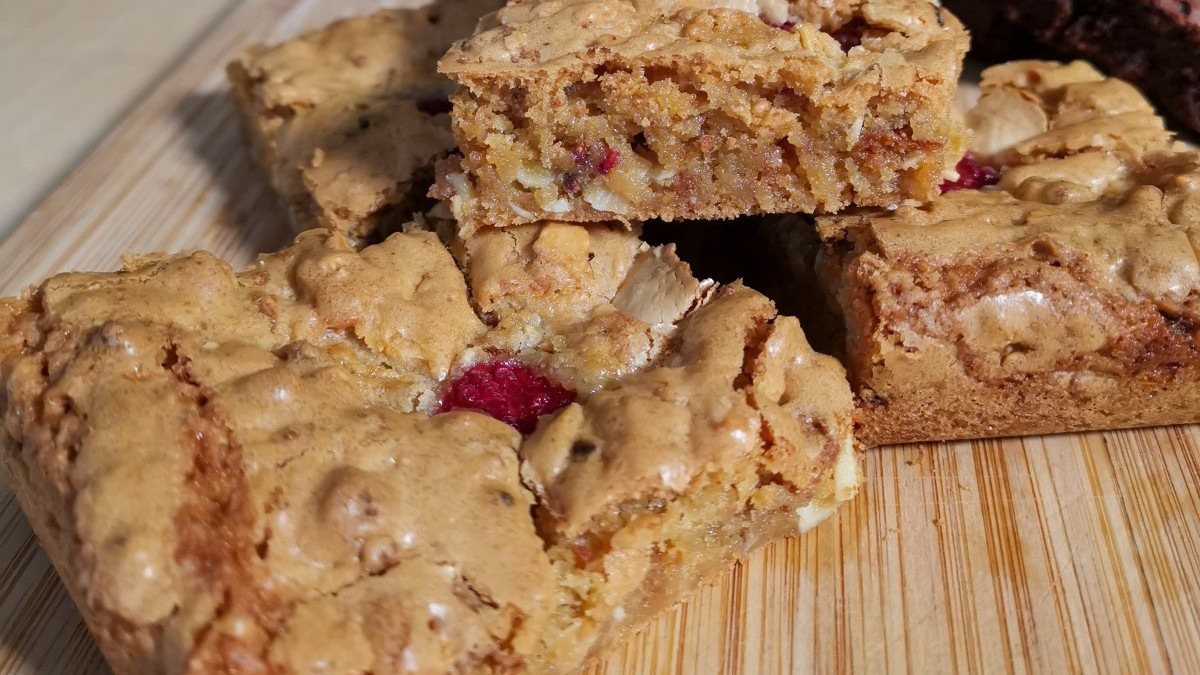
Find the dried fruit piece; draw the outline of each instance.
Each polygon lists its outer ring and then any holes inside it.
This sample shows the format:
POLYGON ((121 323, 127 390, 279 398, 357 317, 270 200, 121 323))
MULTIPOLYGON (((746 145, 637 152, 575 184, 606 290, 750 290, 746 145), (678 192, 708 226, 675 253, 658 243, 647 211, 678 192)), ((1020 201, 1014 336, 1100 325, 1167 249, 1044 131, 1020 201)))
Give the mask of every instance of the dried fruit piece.
POLYGON ((590 152, 587 146, 581 143, 576 146, 572 153, 573 160, 578 167, 586 169, 590 169, 591 165, 590 152))
POLYGON ((777 22, 772 20, 764 14, 759 16, 763 22, 775 28, 790 32, 796 25, 796 21, 791 19, 781 22, 777 22))
POLYGON ((967 154, 956 164, 956 170, 959 176, 957 180, 943 182, 940 188, 943 193, 959 190, 973 190, 996 184, 999 180, 1000 174, 995 168, 981 164, 971 154, 967 154))
POLYGON ((523 434, 531 433, 536 426, 539 417, 556 411, 575 401, 576 393, 541 375, 527 365, 513 359, 502 359, 476 364, 468 368, 456 379, 446 384, 437 413, 463 409, 483 412, 514 427, 523 434))
POLYGON ((601 142, 594 142, 590 144, 578 143, 572 152, 572 158, 577 169, 563 173, 560 180, 566 193, 570 196, 574 196, 580 193, 595 175, 606 175, 616 168, 621 162, 621 153, 601 142))
POLYGON ((562 180, 563 187, 567 194, 573 196, 579 194, 582 190, 582 181, 579 175, 573 172, 564 174, 563 173, 562 180))

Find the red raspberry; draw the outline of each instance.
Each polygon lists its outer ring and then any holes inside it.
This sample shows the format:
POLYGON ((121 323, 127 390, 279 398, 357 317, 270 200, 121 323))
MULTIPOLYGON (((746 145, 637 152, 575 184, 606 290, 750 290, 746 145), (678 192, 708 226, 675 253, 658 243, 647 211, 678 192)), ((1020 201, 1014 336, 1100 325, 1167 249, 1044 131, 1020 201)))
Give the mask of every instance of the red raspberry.
POLYGON ((445 384, 437 413, 460 409, 474 410, 483 412, 514 427, 523 434, 530 434, 536 426, 539 416, 553 413, 576 400, 576 393, 539 374, 529 366, 513 359, 501 359, 493 361, 478 363, 468 368, 455 379, 445 384))
POLYGON ((943 182, 940 187, 942 193, 968 189, 975 190, 998 183, 1000 177, 999 173, 995 168, 980 164, 971 154, 967 154, 956 164, 956 170, 959 175, 957 180, 943 182))
POLYGON ((597 173, 601 175, 606 175, 619 165, 621 158, 620 152, 610 148, 605 153, 596 168, 597 173))

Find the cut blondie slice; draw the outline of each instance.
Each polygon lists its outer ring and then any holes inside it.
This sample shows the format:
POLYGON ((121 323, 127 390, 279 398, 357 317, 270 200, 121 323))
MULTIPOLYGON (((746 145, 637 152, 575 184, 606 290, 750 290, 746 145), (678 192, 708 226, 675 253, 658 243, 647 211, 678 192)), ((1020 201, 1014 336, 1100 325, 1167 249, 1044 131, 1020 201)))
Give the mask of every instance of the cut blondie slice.
POLYGON ((505 226, 551 218, 572 221, 727 218, 753 213, 835 211, 850 204, 889 206, 908 198, 929 198, 964 149, 964 134, 950 107, 968 37, 957 20, 935 3, 913 0, 835 0, 825 3, 727 0, 631 2, 627 0, 530 0, 511 4, 483 22, 476 36, 456 44, 440 63, 441 70, 459 83, 452 116, 463 159, 439 171, 439 196, 452 197, 456 217, 469 229, 483 224, 505 226))
POLYGON ((461 0, 418 9, 399 9, 346 19, 277 46, 251 46, 227 68, 243 132, 274 186, 290 207, 297 229, 325 226, 360 237, 373 231, 382 223, 394 229, 426 202, 425 194, 433 180, 433 162, 455 146, 448 119, 450 82, 436 72, 435 63, 455 39, 469 35, 478 17, 498 7, 500 0, 461 0))
POLYGON ((495 326, 483 343, 521 357, 579 392, 581 398, 541 424, 522 446, 523 475, 536 496, 535 519, 556 574, 557 611, 552 615, 540 659, 551 664, 574 664, 625 636, 707 578, 768 541, 809 529, 855 492, 859 473, 851 433, 852 402, 837 361, 812 351, 793 317, 776 317, 769 299, 739 284, 720 287, 695 279, 669 246, 649 250, 620 227, 555 224, 484 230, 460 244, 477 304, 495 326), (523 353, 514 345, 539 344, 523 353))
POLYGON ((694 278, 669 247, 650 248, 625 228, 549 224, 480 232, 454 245, 467 277, 435 235, 400 233, 358 252, 342 234, 317 229, 239 274, 206 253, 131 258, 119 274, 61 274, 21 299, 0 302, 0 377, 3 381, 2 469, 116 673, 464 673, 565 672, 758 544, 806 529, 854 493, 858 480, 849 388, 839 364, 808 349, 795 319, 777 317, 766 298, 740 285, 722 287, 694 278))
POLYGON ((1200 238, 1200 155, 1177 146, 1145 100, 1129 84, 1102 76, 1084 63, 1015 62, 984 71, 981 103, 967 116, 977 135, 977 165, 995 167, 998 187, 951 191, 923 206, 904 206, 892 213, 864 212, 819 220, 825 247, 818 265, 847 324, 846 363, 859 397, 863 437, 873 444, 1123 427, 1200 421, 1200 269, 1195 250, 1200 238))

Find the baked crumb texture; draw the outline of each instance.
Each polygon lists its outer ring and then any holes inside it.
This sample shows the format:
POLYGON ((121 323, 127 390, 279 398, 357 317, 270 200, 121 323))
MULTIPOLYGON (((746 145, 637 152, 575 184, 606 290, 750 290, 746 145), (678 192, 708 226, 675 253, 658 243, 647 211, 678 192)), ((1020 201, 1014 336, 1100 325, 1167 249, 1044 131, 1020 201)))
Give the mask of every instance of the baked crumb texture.
POLYGON ((482 22, 478 34, 456 44, 440 62, 440 69, 460 85, 453 98, 452 120, 463 157, 439 170, 437 195, 452 200, 455 216, 468 227, 505 226, 553 218, 570 221, 720 219, 755 213, 832 212, 851 204, 889 206, 908 198, 929 198, 965 149, 964 134, 950 107, 968 37, 957 19, 935 3, 912 0, 834 0, 824 3, 744 0, 681 2, 677 0, 531 0, 513 3, 482 22))
POLYGON ((820 220, 819 229, 826 245, 818 265, 847 324, 846 363, 859 399, 863 437, 870 443, 1045 433, 1200 421, 1200 272, 1196 251, 1200 230, 1200 155, 1174 142, 1158 116, 1134 88, 1083 63, 1013 62, 984 71, 982 100, 967 116, 981 160, 1001 170, 998 187, 950 192, 924 206, 904 206, 891 213, 863 212, 820 220))
POLYGON ((377 230, 390 231, 429 204, 425 195, 433 180, 432 164, 455 146, 448 117, 451 82, 436 73, 436 62, 455 39, 469 35, 478 17, 500 6, 499 0, 457 0, 419 9, 396 9, 346 19, 276 46, 253 45, 227 67, 242 131, 275 188, 289 206, 297 230, 323 226, 360 237, 377 230))
POLYGON ((315 229, 239 274, 207 253, 129 258, 119 274, 60 274, 22 298, 0 302, 3 471, 116 673, 553 673, 574 671, 587 658, 763 542, 810 528, 858 489, 859 465, 852 439, 852 397, 840 364, 810 350, 795 319, 777 316, 768 299, 738 284, 720 287, 692 276, 670 247, 650 248, 623 227, 552 224, 483 231, 455 242, 453 255, 432 233, 403 232, 359 251, 340 233, 315 229), (498 358, 515 359, 576 393, 575 402, 544 418, 529 437, 484 414, 462 410, 438 414, 440 392, 466 368, 498 358))

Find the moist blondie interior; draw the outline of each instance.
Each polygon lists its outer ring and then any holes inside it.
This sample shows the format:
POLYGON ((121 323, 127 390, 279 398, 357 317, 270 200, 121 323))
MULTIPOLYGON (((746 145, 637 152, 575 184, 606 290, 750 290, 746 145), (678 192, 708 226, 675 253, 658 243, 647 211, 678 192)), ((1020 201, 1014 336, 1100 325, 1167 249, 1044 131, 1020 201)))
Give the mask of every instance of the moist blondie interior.
POLYGON ((393 231, 432 204, 425 195, 433 181, 433 162, 455 147, 448 117, 451 82, 436 73, 436 62, 455 39, 469 35, 478 17, 498 7, 499 0, 443 0, 418 9, 395 9, 344 19, 281 44, 252 46, 226 67, 242 131, 275 188, 288 205, 297 230, 325 226, 357 237, 393 231))
POLYGON ((868 211, 818 219, 825 246, 818 262, 823 281, 846 323, 846 365, 859 399, 860 433, 867 444, 1045 433, 1200 421, 1200 270, 1195 251, 1200 221, 1200 155, 1176 144, 1142 96, 1132 87, 1081 63, 1015 62, 984 71, 982 100, 967 116, 975 131, 977 157, 1000 170, 997 187, 949 192, 927 204, 902 207, 890 213, 868 211))
POLYGON ((942 177, 961 156, 966 139, 950 107, 968 37, 956 18, 936 4, 911 0, 839 0, 835 2, 663 2, 635 4, 618 0, 536 0, 513 3, 482 23, 476 36, 456 44, 439 65, 458 84, 452 117, 462 156, 439 169, 437 196, 452 199, 455 215, 465 227, 510 225, 548 219, 569 221, 723 219, 754 213, 834 212, 850 204, 886 206, 933 196, 942 177))
POLYGON ((434 234, 410 230, 358 251, 343 234, 317 229, 239 273, 205 253, 130 258, 122 273, 57 275, 26 296, 1 303, 0 376, 3 380, 0 465, 115 672, 183 673, 383 672, 566 673, 761 542, 809 528, 855 492, 860 476, 851 431, 851 394, 839 364, 808 349, 796 320, 777 316, 768 299, 739 284, 720 286, 694 277, 669 246, 650 248, 624 227, 548 224, 478 232, 453 242, 453 256, 434 234), (570 390, 575 401, 543 416, 528 437, 470 404, 446 409, 447 395, 471 372, 499 363, 570 390))

